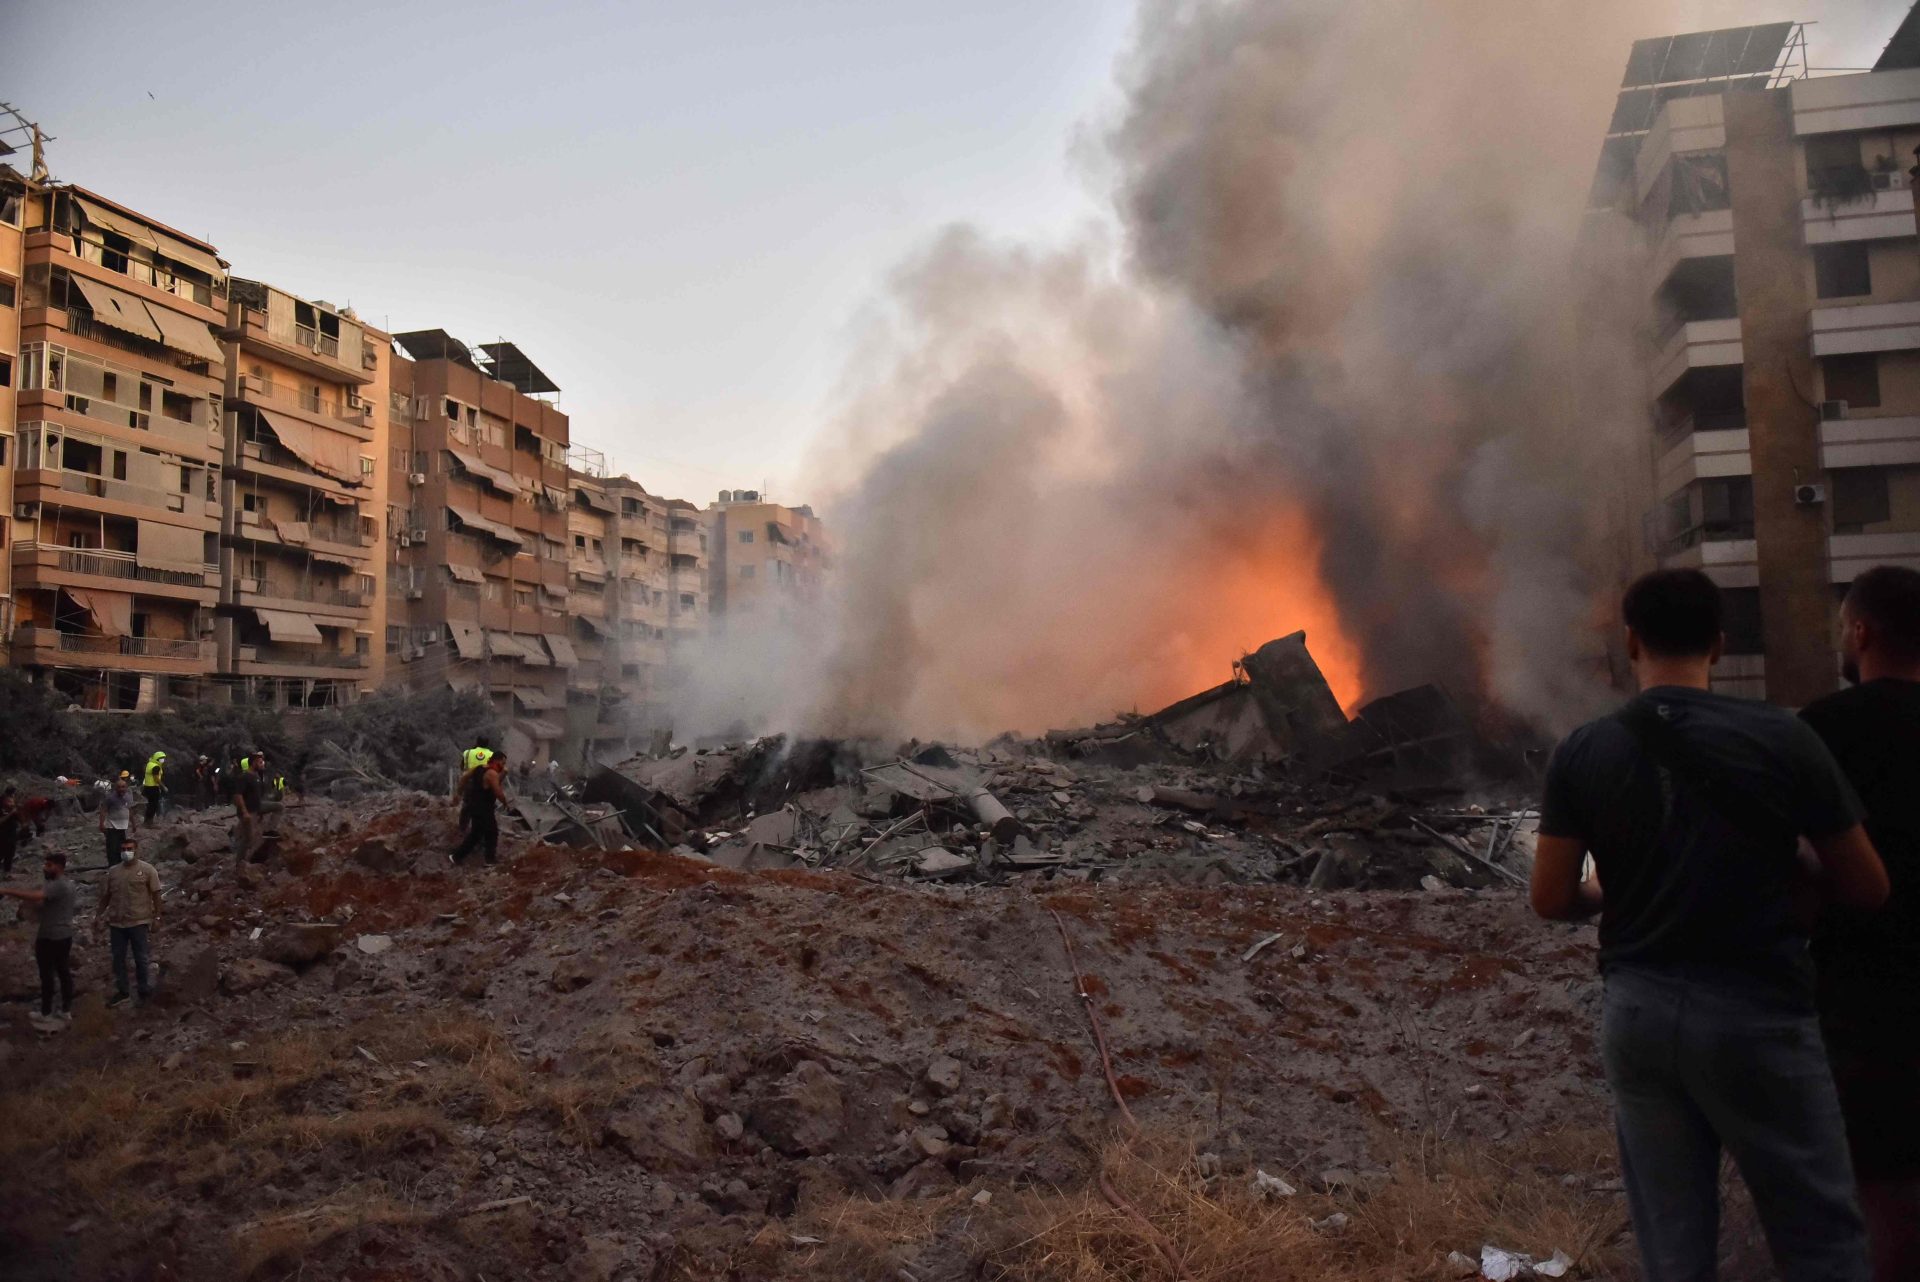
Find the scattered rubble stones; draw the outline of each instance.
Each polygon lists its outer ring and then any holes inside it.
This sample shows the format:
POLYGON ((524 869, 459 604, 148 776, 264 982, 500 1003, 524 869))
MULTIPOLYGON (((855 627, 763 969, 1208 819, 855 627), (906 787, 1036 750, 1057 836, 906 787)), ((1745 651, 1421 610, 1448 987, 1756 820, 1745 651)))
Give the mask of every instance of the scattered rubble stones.
POLYGON ((221 972, 220 985, 230 996, 243 996, 296 978, 296 972, 290 967, 264 958, 246 957, 230 961, 221 972))

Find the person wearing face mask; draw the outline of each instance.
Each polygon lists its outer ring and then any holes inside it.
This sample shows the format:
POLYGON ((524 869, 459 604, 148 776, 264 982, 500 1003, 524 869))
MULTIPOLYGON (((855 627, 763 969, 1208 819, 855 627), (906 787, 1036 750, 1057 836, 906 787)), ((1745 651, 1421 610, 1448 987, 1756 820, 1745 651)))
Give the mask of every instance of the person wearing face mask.
POLYGON ((1892 889, 1885 907, 1872 915, 1831 907, 1813 945, 1823 1037, 1838 1087, 1877 1280, 1920 1278, 1920 571, 1883 565, 1863 572, 1852 584, 1840 610, 1843 673, 1852 686, 1808 705, 1801 715, 1826 743, 1866 808, 1865 826, 1885 865, 1892 889))
POLYGON ((127 955, 131 951, 134 964, 134 990, 143 1003, 151 994, 149 966, 149 935, 159 922, 161 889, 156 869, 138 857, 134 843, 129 839, 121 850, 120 861, 104 878, 95 915, 108 923, 115 994, 107 1003, 111 1007, 129 1000, 127 955))
POLYGON ((133 833, 136 822, 133 812, 134 800, 129 772, 122 770, 102 797, 98 817, 98 825, 103 841, 104 861, 101 868, 110 869, 118 862, 121 850, 133 833))
POLYGON ((44 857, 42 890, 0 888, 0 894, 41 905, 34 949, 41 987, 41 1011, 33 1024, 42 1031, 59 1032, 70 1022, 74 989, 71 965, 74 900, 73 884, 65 877, 66 855, 53 851, 44 857), (57 1015, 53 1006, 57 984, 61 1004, 57 1015))

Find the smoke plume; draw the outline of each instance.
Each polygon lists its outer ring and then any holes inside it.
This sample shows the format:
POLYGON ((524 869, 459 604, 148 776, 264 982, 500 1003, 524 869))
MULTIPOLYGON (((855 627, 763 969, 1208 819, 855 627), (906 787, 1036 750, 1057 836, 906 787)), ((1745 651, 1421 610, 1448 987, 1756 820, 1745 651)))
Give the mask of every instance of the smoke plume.
POLYGON ((1575 264, 1586 188, 1629 40, 1673 27, 1656 14, 1554 0, 1171 0, 1146 3, 1120 77, 1126 105, 1105 136, 1118 232, 1051 249, 1002 244, 975 228, 953 227, 897 270, 848 375, 845 411, 817 463, 837 555, 830 597, 755 713, 803 731, 980 735, 1077 723, 1163 703, 1225 678, 1230 661, 1268 638, 1300 627, 1346 703, 1431 680, 1557 729, 1603 698, 1595 667, 1594 604, 1611 568, 1600 534, 1609 476, 1624 475, 1641 416, 1628 332, 1575 264))

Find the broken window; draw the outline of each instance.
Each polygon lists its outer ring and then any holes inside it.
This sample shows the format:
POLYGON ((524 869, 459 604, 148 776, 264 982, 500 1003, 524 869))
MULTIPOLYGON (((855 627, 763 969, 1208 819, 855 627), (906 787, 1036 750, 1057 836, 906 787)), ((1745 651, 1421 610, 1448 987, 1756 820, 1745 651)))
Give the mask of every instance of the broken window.
POLYGON ((1707 540, 1745 539, 1753 537, 1754 527, 1753 504, 1753 485, 1751 477, 1704 478, 1699 484, 1701 499, 1701 531, 1707 540))
POLYGON ((1733 260, 1731 254, 1686 259, 1675 268, 1662 291, 1663 301, 1678 323, 1734 318, 1738 313, 1733 260))
POLYGON ((1849 132, 1810 136, 1805 143, 1809 196, 1822 204, 1831 207, 1872 197, 1872 179, 1863 163, 1859 137, 1849 132))
POLYGON ((1726 157, 1723 151, 1676 155, 1672 160, 1668 209, 1669 217, 1686 214, 1696 214, 1730 208, 1730 200, 1726 157))
POLYGON ((1883 468, 1847 468, 1833 471, 1830 475, 1833 528, 1835 534, 1860 533, 1868 526, 1884 523, 1891 519, 1891 505, 1887 471, 1883 468))
POLYGON ((86 443, 68 438, 64 444, 61 456, 61 466, 66 470, 98 476, 102 473, 105 460, 102 446, 86 443))
POLYGON ((1830 298, 1866 296, 1872 293, 1871 271, 1867 244, 1862 241, 1813 246, 1812 253, 1815 271, 1817 298, 1830 298))
POLYGON ((1849 408, 1874 408, 1881 404, 1878 353, 1867 352, 1823 357, 1821 363, 1826 400, 1845 402, 1849 408))
POLYGON ((584 551, 586 547, 586 536, 583 534, 574 534, 574 548, 584 551))

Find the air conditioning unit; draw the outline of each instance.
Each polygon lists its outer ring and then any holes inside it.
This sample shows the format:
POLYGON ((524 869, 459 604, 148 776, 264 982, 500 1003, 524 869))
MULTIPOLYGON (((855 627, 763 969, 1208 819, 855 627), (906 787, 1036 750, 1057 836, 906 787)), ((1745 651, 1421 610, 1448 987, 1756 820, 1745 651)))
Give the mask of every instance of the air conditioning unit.
POLYGON ((424 591, 420 588, 408 588, 405 593, 406 600, 421 600, 424 596, 424 591))
POLYGON ((1907 175, 1899 170, 1888 170, 1871 173, 1872 188, 1877 191, 1900 190, 1908 186, 1907 175))
POLYGON ((412 486, 420 486, 425 484, 427 478, 424 473, 415 472, 408 475, 408 483, 412 486))
POLYGON ((403 533, 398 536, 397 541, 399 547, 406 548, 411 546, 413 541, 408 535, 403 533))
POLYGON ((414 543, 423 543, 426 541, 428 532, 424 527, 416 527, 409 530, 408 536, 414 543))
POLYGON ((37 504, 23 502, 17 503, 14 510, 16 519, 25 520, 32 519, 37 516, 37 504))
POLYGON ((1794 497, 1796 504, 1800 506, 1816 506, 1824 503, 1826 499, 1826 488, 1824 484, 1804 483, 1795 486, 1794 497))
POLYGON ((1849 411, 1849 402, 1844 400, 1827 400, 1820 403, 1820 416, 1823 421, 1847 420, 1849 411))

